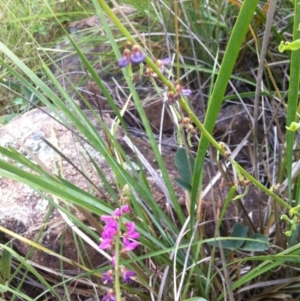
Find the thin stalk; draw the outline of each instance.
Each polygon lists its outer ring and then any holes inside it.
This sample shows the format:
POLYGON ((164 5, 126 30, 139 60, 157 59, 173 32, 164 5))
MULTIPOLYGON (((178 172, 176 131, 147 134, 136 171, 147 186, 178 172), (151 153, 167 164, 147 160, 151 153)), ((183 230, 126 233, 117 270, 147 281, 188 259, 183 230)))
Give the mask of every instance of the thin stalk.
POLYGON ((179 30, 178 15, 179 11, 178 10, 178 1, 174 1, 174 16, 175 34, 175 38, 176 54, 176 58, 177 66, 176 70, 177 74, 177 79, 181 78, 180 77, 180 67, 179 69, 180 61, 180 57, 179 40, 179 30))
MULTIPOLYGON (((270 4, 267 16, 266 25, 264 33, 260 56, 259 59, 259 64, 256 81, 256 85, 254 105, 254 112, 253 117, 254 121, 254 129, 255 137, 258 137, 258 127, 259 107, 259 103, 261 88, 261 83, 264 69, 266 53, 267 53, 267 49, 269 41, 271 29, 275 11, 276 5, 276 0, 270 2, 270 4)), ((256 144, 255 142, 254 147, 254 158, 255 162, 254 171, 255 176, 257 179, 259 175, 258 170, 258 156, 256 144)))
POLYGON ((120 244, 121 230, 120 230, 122 222, 121 224, 122 217, 121 219, 121 216, 118 222, 118 232, 116 236, 115 243, 115 268, 114 266, 115 272, 115 281, 114 285, 116 294, 117 301, 122 301, 121 298, 120 280, 119 277, 119 263, 120 255, 119 257, 120 248, 120 244))
MULTIPOLYGON (((288 93, 288 99, 287 114, 286 123, 288 127, 294 121, 298 121, 296 116, 298 101, 299 84, 300 76, 300 49, 292 51, 290 69, 290 77, 288 93)), ((292 201, 292 172, 293 154, 294 140, 295 136, 295 132, 287 130, 286 133, 286 167, 288 182, 288 198, 290 205, 292 201)), ((300 39, 300 31, 298 30, 298 26, 300 23, 300 5, 299 1, 294 1, 295 9, 294 19, 293 36, 293 40, 300 39)))

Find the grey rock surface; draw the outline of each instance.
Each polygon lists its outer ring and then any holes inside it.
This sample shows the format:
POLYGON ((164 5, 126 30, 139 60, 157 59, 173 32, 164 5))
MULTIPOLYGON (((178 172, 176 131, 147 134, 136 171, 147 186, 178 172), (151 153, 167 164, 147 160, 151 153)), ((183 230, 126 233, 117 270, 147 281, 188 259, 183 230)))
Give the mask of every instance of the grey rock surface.
MULTIPOLYGON (((108 181, 114 181, 114 177, 110 169, 102 156, 86 143, 81 144, 77 141, 75 136, 72 132, 38 109, 35 109, 18 117, 0 130, 0 146, 7 148, 13 148, 28 158, 32 160, 28 150, 38 157, 41 162, 55 175, 61 166, 60 172, 66 180, 74 184, 85 191, 89 191, 100 198, 106 197, 97 190, 90 191, 91 186, 87 181, 73 166, 63 159, 50 147, 41 139, 44 138, 56 146, 68 159, 79 167, 84 166, 83 172, 95 183, 99 183, 99 179, 89 160, 84 151, 83 147, 86 148, 102 170, 106 176, 108 181)), ((72 260, 77 260, 78 255, 75 246, 72 232, 66 224, 58 211, 50 206, 48 201, 44 198, 36 191, 24 184, 2 177, 0 181, 0 225, 28 239, 32 240, 36 239, 40 231, 42 231, 41 238, 36 242, 55 251, 59 251, 60 238, 63 233, 64 241, 63 250, 65 256, 72 260), (45 220, 48 213, 50 218, 45 220)), ((32 257, 35 262, 42 264, 47 261, 49 267, 58 268, 58 261, 54 258, 49 259, 49 255, 39 252, 35 252, 32 257)), ((29 250, 30 246, 18 240, 14 240, 14 244, 21 254, 25 255, 29 250)), ((88 246, 90 256, 97 258, 97 263, 99 260, 99 253, 88 246)), ((82 214, 75 208, 71 207, 72 212, 80 219, 84 220, 82 214)), ((8 160, 7 158, 2 157, 1 159, 8 160)), ((43 108, 45 110, 51 115, 47 109, 43 108)))

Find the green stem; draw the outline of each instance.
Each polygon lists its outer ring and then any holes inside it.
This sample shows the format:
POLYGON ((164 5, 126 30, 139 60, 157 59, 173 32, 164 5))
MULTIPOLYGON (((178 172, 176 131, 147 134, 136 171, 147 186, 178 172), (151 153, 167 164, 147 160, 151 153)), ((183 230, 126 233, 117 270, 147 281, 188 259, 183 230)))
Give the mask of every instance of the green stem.
POLYGON ((118 223, 118 231, 115 240, 115 268, 114 266, 115 272, 115 280, 114 284, 116 296, 117 301, 122 301, 121 296, 120 282, 119 269, 119 264, 120 258, 119 254, 120 252, 120 248, 121 226, 121 222, 122 218, 120 216, 118 223))
MULTIPOLYGON (((286 123, 289 127, 293 121, 296 121, 296 116, 298 100, 299 83, 300 75, 299 71, 300 61, 300 49, 292 51, 290 67, 290 79, 289 83, 288 96, 287 116, 286 123)), ((292 198, 292 174, 293 152, 295 132, 291 131, 286 131, 286 168, 288 180, 288 199, 291 204, 292 198)), ((300 5, 299 1, 295 1, 294 27, 293 28, 293 41, 300 39, 300 31, 298 30, 298 26, 300 22, 300 5)))

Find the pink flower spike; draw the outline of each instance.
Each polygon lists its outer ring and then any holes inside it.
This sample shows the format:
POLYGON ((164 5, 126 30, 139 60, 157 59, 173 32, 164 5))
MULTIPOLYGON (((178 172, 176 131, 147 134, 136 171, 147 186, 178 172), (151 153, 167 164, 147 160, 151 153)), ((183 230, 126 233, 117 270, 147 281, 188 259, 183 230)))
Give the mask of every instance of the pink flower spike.
POLYGON ((123 215, 124 214, 130 213, 130 208, 128 204, 125 204, 125 205, 121 207, 121 211, 123 215))

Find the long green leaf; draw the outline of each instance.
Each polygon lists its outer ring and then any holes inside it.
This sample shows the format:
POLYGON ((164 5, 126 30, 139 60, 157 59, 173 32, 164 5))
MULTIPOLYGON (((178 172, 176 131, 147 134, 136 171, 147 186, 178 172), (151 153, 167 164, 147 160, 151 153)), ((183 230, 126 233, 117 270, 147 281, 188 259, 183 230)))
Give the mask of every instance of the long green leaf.
MULTIPOLYGON (((292 51, 290 67, 290 76, 288 94, 288 101, 286 122, 287 126, 290 126, 292 122, 296 121, 297 123, 298 118, 296 117, 298 102, 299 85, 300 77, 300 49, 292 51)), ((292 194, 292 174, 293 152, 295 132, 287 130, 286 133, 286 168, 288 180, 288 198, 290 205, 293 199, 292 194)), ((300 4, 298 1, 294 1, 295 12, 294 15, 293 40, 300 39, 300 33, 299 29, 300 19, 300 4)))
MULTIPOLYGON (((212 133, 224 96, 232 71, 240 50, 256 7, 259 0, 245 0, 242 5, 227 46, 217 79, 210 99, 204 123, 206 130, 210 133, 212 133)), ((199 193, 201 189, 203 172, 203 167, 205 156, 209 143, 206 137, 202 135, 199 143, 193 176, 192 184, 190 212, 191 214, 191 225, 194 225, 194 218, 195 206, 198 202, 199 193)))
MULTIPOLYGON (((0 260, 0 283, 3 284, 7 281, 10 280, 11 269, 11 265, 12 257, 11 253, 8 249, 4 249, 0 260)), ((12 247, 12 242, 9 242, 7 245, 7 246, 10 250, 12 247)))

